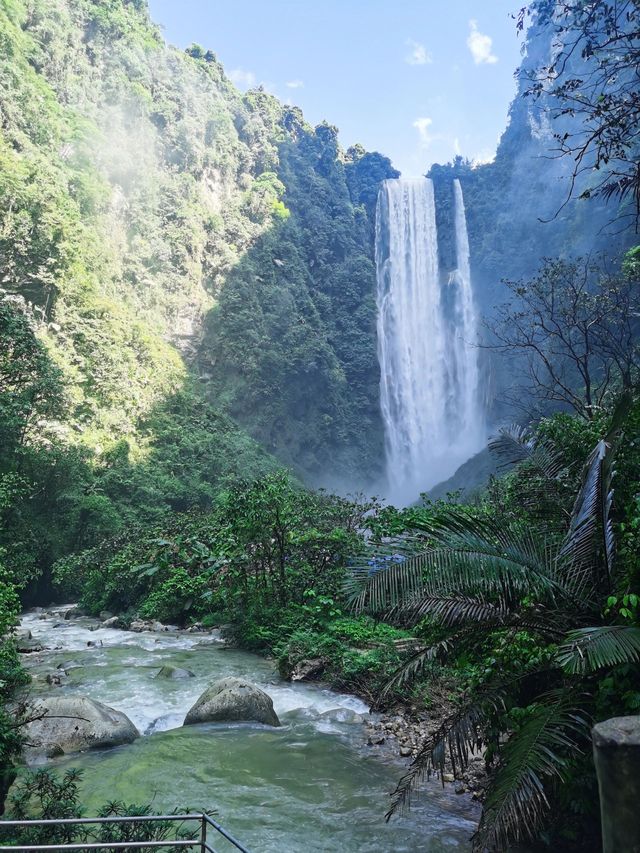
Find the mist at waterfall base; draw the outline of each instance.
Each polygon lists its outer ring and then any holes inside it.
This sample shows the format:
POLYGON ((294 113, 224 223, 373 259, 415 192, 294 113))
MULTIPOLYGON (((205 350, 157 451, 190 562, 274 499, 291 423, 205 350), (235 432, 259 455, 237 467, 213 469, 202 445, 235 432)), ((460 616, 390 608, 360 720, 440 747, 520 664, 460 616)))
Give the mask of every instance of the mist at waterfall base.
POLYGON ((386 464, 386 498, 396 505, 406 505, 416 500, 421 493, 452 475, 458 467, 484 446, 487 437, 480 385, 477 312, 473 297, 465 211, 461 185, 457 179, 452 184, 456 254, 456 269, 440 269, 435 196, 431 179, 385 180, 378 195, 376 222, 376 252, 378 324, 378 353, 381 376, 380 397, 385 436, 386 464))

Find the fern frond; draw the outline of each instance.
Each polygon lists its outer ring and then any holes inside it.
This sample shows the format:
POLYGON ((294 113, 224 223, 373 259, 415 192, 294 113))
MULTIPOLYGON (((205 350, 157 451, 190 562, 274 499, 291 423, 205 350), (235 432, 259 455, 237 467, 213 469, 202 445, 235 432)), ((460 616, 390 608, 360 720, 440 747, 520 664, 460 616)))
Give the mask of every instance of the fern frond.
POLYGON ((568 673, 574 675, 583 674, 605 668, 627 663, 640 663, 640 628, 630 626, 612 625, 610 626, 589 627, 570 632, 557 650, 557 659, 561 667, 568 673))

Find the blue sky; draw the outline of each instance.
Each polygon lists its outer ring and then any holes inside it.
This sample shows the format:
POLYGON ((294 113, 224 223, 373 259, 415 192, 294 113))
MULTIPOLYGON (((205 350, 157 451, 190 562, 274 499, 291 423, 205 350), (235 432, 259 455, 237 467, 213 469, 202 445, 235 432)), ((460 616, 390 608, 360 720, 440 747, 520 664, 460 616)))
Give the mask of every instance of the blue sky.
POLYGON ((513 73, 519 63, 521 42, 512 17, 522 0, 448 0, 313 0, 150 0, 152 18, 163 27, 166 40, 182 48, 194 42, 214 51, 238 86, 244 89, 260 83, 283 100, 301 106, 308 121, 314 125, 325 119, 338 126, 344 147, 357 142, 388 155, 405 176, 421 175, 432 162, 447 162, 457 153, 483 161, 491 158, 506 121, 508 105, 515 92, 513 73))

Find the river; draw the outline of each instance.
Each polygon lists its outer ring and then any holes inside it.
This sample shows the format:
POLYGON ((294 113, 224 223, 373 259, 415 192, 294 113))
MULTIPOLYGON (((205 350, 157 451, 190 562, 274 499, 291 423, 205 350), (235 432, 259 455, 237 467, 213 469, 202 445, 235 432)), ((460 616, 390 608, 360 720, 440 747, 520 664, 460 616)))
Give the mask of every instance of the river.
POLYGON ((31 690, 35 696, 60 691, 85 695, 125 712, 144 736, 130 745, 69 756, 49 762, 52 769, 83 768, 82 797, 86 814, 94 814, 103 803, 116 799, 138 804, 151 803, 154 813, 176 808, 209 811, 254 853, 294 853, 298 851, 333 851, 341 853, 371 853, 468 850, 478 812, 465 795, 458 797, 435 781, 428 782, 408 814, 383 822, 389 794, 407 764, 384 748, 367 746, 363 718, 368 718, 369 708, 357 698, 315 685, 282 681, 274 671, 273 662, 226 646, 216 635, 177 633, 137 633, 103 628, 89 618, 62 620, 62 608, 44 613, 28 612, 21 622, 47 650, 25 656, 25 664, 34 678, 31 690), (185 713, 210 682, 230 674, 245 677, 270 694, 283 727, 276 729, 253 724, 209 724, 181 727, 185 713), (180 680, 154 677, 162 665, 188 668, 196 677, 180 680), (62 686, 49 686, 44 679, 60 665, 69 673, 62 686))

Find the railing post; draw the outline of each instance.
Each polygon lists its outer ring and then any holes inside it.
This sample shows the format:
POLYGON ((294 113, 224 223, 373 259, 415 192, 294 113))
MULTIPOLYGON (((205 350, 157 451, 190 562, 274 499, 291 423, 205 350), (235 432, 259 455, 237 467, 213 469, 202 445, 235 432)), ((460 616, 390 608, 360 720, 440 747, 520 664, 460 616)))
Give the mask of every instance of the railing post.
POLYGON ((640 822, 638 818, 638 804, 640 796, 640 716, 625 716, 611 719, 597 724, 593 730, 593 745, 595 762, 599 785, 604 853, 633 853, 640 850, 640 822))
POLYGON ((204 812, 201 817, 201 836, 200 853, 206 853, 207 831, 207 825, 204 812))

